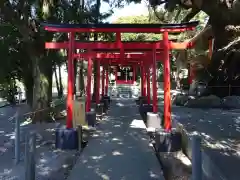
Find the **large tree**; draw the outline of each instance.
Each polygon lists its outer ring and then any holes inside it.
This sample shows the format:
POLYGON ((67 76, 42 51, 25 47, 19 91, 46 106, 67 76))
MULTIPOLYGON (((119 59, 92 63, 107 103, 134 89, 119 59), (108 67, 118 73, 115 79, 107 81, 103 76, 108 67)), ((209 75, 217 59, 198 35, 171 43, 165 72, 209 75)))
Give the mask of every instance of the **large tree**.
POLYGON ((208 23, 212 28, 212 34, 215 40, 213 53, 211 62, 209 65, 208 70, 211 76, 211 79, 209 83, 209 89, 211 89, 213 94, 220 96, 225 96, 229 93, 228 90, 224 91, 223 90, 219 91, 220 86, 231 86, 231 94, 235 94, 240 95, 239 87, 232 87, 240 85, 240 80, 239 75, 240 71, 238 67, 240 66, 239 59, 239 36, 240 13, 239 9, 240 5, 240 0, 150 0, 150 3, 155 7, 161 4, 165 3, 165 8, 170 11, 172 11, 177 8, 187 9, 190 12, 183 19, 184 22, 191 20, 193 17, 201 11, 205 12, 209 17, 208 23))
MULTIPOLYGON (((48 86, 50 85, 49 80, 51 79, 51 65, 49 66, 47 65, 52 62, 43 60, 47 58, 44 55, 44 48, 43 43, 41 40, 41 34, 39 33, 38 24, 34 17, 36 15, 35 13, 41 13, 37 7, 45 6, 43 2, 39 3, 39 4, 33 1, 2 1, 0 4, 0 14, 3 22, 10 26, 15 28, 19 33, 18 37, 22 47, 21 51, 21 55, 25 55, 25 59, 29 60, 27 64, 31 67, 31 72, 29 72, 28 77, 33 77, 34 81, 29 78, 28 79, 26 84, 29 84, 29 87, 27 87, 27 91, 31 94, 35 94, 32 99, 33 99, 32 104, 35 109, 46 107, 51 98, 48 96, 50 87, 48 86), (33 13, 31 10, 31 8, 38 11, 33 13), (30 88, 34 93, 30 92, 30 88), (45 67, 50 67, 50 68, 43 68, 45 67)), ((43 17, 38 17, 41 19, 43 17)))
MULTIPOLYGON (((161 35, 152 33, 122 33, 122 40, 125 41, 159 41, 157 40, 161 39, 161 35)), ((114 23, 122 24, 126 23, 133 24, 149 24, 158 22, 155 19, 151 19, 149 16, 145 15, 141 15, 137 16, 126 16, 118 18, 114 23)))
MULTIPOLYGON (((87 19, 85 23, 89 23, 93 22, 94 7, 90 4, 83 11, 79 0, 66 1, 40 0, 41 1, 33 0, 17 0, 15 1, 7 0, 5 1, 0 1, 0 20, 1 28, 0 37, 1 45, 3 46, 1 54, 6 56, 10 56, 12 57, 7 59, 10 65, 5 64, 5 69, 2 65, 0 69, 4 69, 8 77, 15 77, 15 73, 24 82, 27 92, 27 99, 33 110, 43 109, 49 107, 52 99, 52 80, 53 66, 55 65, 58 58, 56 55, 57 51, 48 51, 44 49, 44 42, 53 40, 57 41, 61 40, 62 41, 67 40, 67 34, 51 33, 44 32, 40 25, 41 22, 62 23, 81 23, 83 19, 87 19)), ((42 116, 35 116, 35 120, 41 120, 45 118, 42 116)), ((78 33, 77 36, 81 36, 78 33)), ((2 58, 1 60, 7 60, 2 58)))

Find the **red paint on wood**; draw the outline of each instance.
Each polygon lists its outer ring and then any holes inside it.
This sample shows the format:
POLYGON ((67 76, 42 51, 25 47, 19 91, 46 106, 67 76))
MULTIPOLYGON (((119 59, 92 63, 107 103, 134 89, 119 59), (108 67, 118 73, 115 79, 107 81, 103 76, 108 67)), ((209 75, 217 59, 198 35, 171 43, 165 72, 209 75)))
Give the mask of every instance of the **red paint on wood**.
MULTIPOLYGON (((117 53, 100 53, 90 52, 92 53, 88 53, 74 54, 75 59, 76 58, 82 58, 95 57, 96 59, 100 59, 100 61, 105 61, 111 59, 118 60, 119 64, 120 63, 127 61, 129 59, 130 59, 134 60, 139 61, 139 59, 145 60, 143 59, 147 58, 152 57, 152 54, 146 53, 127 53, 123 54, 123 58, 122 56, 121 54, 117 53), (122 58, 124 59, 122 61, 121 58, 122 58)), ((163 56, 163 52, 162 54, 161 52, 156 54, 156 59, 157 57, 158 61, 162 61, 163 56)))
POLYGON ((157 63, 156 60, 156 49, 154 46, 153 50, 152 65, 152 89, 153 105, 153 112, 156 113, 158 112, 157 99, 157 80, 156 75, 157 71, 156 73, 157 68, 156 63, 157 63))
POLYGON ((105 95, 108 95, 109 79, 109 68, 107 65, 106 72, 106 80, 105 91, 105 95))
MULTIPOLYGON (((159 41, 157 42, 75 42, 74 45, 76 49, 95 49, 102 50, 100 49, 107 50, 119 50, 121 49, 123 53, 124 51, 122 50, 137 50, 141 52, 146 51, 150 51, 152 50, 152 46, 155 44, 157 51, 162 51, 163 49, 163 41, 159 41)), ((48 49, 67 49, 68 47, 68 43, 70 42, 46 42, 45 44, 45 48, 48 49)), ((179 50, 183 49, 190 48, 193 46, 191 42, 169 42, 170 49, 174 49, 179 50)))
POLYGON ((96 86, 97 89, 96 94, 96 104, 99 104, 100 102, 100 92, 99 94, 100 90, 100 60, 97 60, 97 76, 96 81, 97 79, 96 86))
POLYGON ((150 73, 149 64, 146 68, 146 72, 147 86, 147 100, 148 104, 151 104, 151 94, 150 89, 151 91, 150 87, 150 83, 151 85, 150 80, 150 73))
POLYGON ((170 48, 169 47, 169 43, 168 32, 164 32, 163 34, 164 52, 164 88, 164 119, 165 123, 164 124, 165 130, 170 131, 172 126, 171 121, 171 105, 170 84, 170 65, 169 52, 170 48))
POLYGON ((67 102, 67 118, 66 127, 68 128, 72 128, 73 112, 73 79, 74 79, 73 74, 73 60, 74 40, 74 33, 70 33, 69 37, 68 56, 68 85, 67 102))
POLYGON ((105 88, 105 65, 101 67, 103 68, 102 71, 102 98, 105 94, 104 90, 105 88))
POLYGON ((86 111, 89 112, 90 112, 91 108, 91 89, 92 73, 92 58, 89 58, 88 61, 88 65, 87 80, 87 86, 86 90, 87 94, 86 92, 87 95, 86 100, 87 98, 86 107, 86 111))

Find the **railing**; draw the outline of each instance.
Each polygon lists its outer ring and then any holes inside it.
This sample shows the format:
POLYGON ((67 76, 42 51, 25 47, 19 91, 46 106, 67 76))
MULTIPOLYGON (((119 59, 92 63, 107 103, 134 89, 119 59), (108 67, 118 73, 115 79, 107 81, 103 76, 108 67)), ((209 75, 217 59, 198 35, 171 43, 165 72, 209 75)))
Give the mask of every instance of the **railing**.
MULTIPOLYGON (((65 98, 64 98, 57 100, 51 104, 51 107, 34 111, 33 112, 29 112, 22 115, 19 114, 19 111, 17 107, 17 109, 16 114, 7 120, 14 121, 15 119, 15 164, 18 164, 20 160, 20 124, 21 120, 25 120, 30 118, 32 119, 38 114, 43 114, 41 113, 47 114, 51 116, 53 121, 55 121, 55 118, 61 118, 57 115, 59 115, 59 113, 65 109, 66 109, 65 102, 65 98)), ((25 161, 28 161, 28 156, 31 155, 31 151, 34 154, 35 151, 33 147, 29 148, 32 150, 28 150, 26 145, 25 151, 27 151, 25 154, 27 155, 25 161)), ((32 171, 27 168, 32 169, 32 165, 31 164, 31 168, 29 166, 29 164, 26 164, 27 171, 32 171)), ((36 141, 33 136, 36 136, 31 134, 30 141, 36 141)), ((60 116, 64 117, 64 113, 60 116)), ((26 144, 28 144, 28 140, 26 140, 26 144)), ((30 160, 31 162, 32 164, 33 162, 34 160, 30 160)), ((32 177, 31 172, 29 176, 32 177)), ((28 179, 30 180, 32 178, 28 179)))
MULTIPOLYGON (((63 98, 57 100, 51 104, 51 107, 31 112, 26 113, 22 115, 19 114, 19 110, 17 108, 17 111, 13 117, 9 118, 9 120, 15 120, 15 164, 17 165, 20 161, 20 153, 21 155, 20 148, 20 120, 24 119, 33 118, 39 113, 45 113, 51 116, 52 117, 56 116, 58 113, 66 108, 65 103, 65 98, 63 98)), ((35 160, 36 148, 36 132, 30 131, 32 132, 27 132, 27 135, 25 141, 25 156, 24 160, 25 166, 25 180, 31 180, 35 179, 35 174, 36 164, 35 160)))
POLYGON ((36 163, 35 159, 36 153, 36 133, 34 132, 29 132, 31 133, 27 134, 25 141, 25 157, 24 161, 25 169, 25 180, 34 180, 36 175, 35 176, 36 167, 36 163))
POLYGON ((232 89, 235 88, 239 88, 240 90, 240 86, 237 86, 227 85, 225 86, 208 86, 206 87, 215 88, 221 88, 222 91, 224 89, 222 88, 227 89, 228 89, 228 96, 231 96, 232 92, 232 89))

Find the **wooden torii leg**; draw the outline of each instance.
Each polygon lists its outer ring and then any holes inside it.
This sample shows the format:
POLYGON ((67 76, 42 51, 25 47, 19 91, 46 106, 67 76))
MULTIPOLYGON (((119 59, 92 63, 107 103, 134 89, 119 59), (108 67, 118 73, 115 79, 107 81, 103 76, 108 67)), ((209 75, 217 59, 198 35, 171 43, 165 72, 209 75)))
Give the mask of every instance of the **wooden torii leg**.
POLYGON ((141 64, 140 68, 141 72, 141 96, 144 96, 144 68, 142 64, 141 64))
POLYGON ((146 87, 147 89, 146 85, 147 87, 146 76, 146 70, 144 66, 143 68, 143 96, 146 96, 146 87))
POLYGON ((163 48, 164 57, 163 62, 164 60, 164 126, 166 131, 170 131, 172 126, 171 121, 171 103, 170 86, 170 67, 169 52, 170 48, 169 47, 169 43, 168 32, 163 32, 163 44, 164 50, 163 48))
POLYGON ((147 85, 147 101, 149 105, 151 102, 151 98, 150 85, 150 70, 148 65, 146 73, 147 85))
POLYGON ((74 82, 73 84, 74 78, 73 73, 73 54, 74 44, 73 46, 74 38, 74 33, 72 32, 70 32, 69 40, 68 63, 68 84, 67 101, 67 118, 66 127, 69 128, 67 129, 72 128, 73 112, 73 90, 74 82))
POLYGON ((108 94, 109 80, 109 69, 107 65, 106 72, 106 79, 105 92, 106 97, 108 94))
POLYGON ((153 105, 153 112, 156 113, 158 112, 157 99, 157 86, 156 82, 157 84, 156 71, 157 67, 156 66, 156 48, 153 48, 153 59, 152 72, 153 70, 152 77, 152 89, 153 105))
POLYGON ((99 99, 100 93, 99 94, 100 90, 100 60, 96 60, 97 62, 96 61, 97 65, 97 76, 96 81, 97 79, 96 86, 97 89, 96 94, 96 104, 99 104, 100 102, 100 97, 99 99))
POLYGON ((91 83, 92 77, 92 60, 91 56, 88 60, 88 65, 87 80, 87 89, 86 87, 87 94, 86 92, 87 96, 86 109, 87 112, 90 112, 91 108, 91 85, 92 81, 91 83))
POLYGON ((102 97, 104 97, 105 91, 104 93, 105 85, 105 65, 103 65, 102 68, 102 97))

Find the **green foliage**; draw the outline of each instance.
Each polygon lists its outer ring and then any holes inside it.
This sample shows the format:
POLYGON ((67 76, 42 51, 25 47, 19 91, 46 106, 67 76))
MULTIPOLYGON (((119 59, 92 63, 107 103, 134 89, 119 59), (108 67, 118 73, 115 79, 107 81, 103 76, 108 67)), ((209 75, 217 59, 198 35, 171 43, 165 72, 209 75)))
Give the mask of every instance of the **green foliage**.
MULTIPOLYGON (((85 6, 82 7, 79 0, 63 1, 52 1, 44 0, 42 1, 30 0, 12 1, 8 0, 0 2, 0 53, 1 57, 0 76, 0 84, 4 86, 14 79, 18 79, 22 81, 31 88, 33 87, 33 77, 33 67, 32 60, 37 58, 47 63, 42 63, 47 70, 49 65, 52 65, 52 69, 56 64, 61 65, 62 63, 66 63, 66 58, 63 52, 64 51, 44 50, 44 41, 63 41, 67 40, 67 34, 57 33, 50 33, 46 32, 40 27, 40 23, 44 21, 54 23, 94 23, 97 17, 100 22, 111 15, 112 11, 100 15, 96 14, 96 5, 95 1, 85 1, 85 6)), ((85 40, 89 37, 93 36, 93 34, 76 34, 78 40, 85 40)), ((109 35, 99 34, 103 38, 109 38, 109 35)))
MULTIPOLYGON (((95 23, 97 18, 99 22, 101 22, 112 14, 112 10, 103 14, 98 14, 96 9, 96 0, 86 0, 83 8, 79 0, 61 1, 53 1, 45 0, 41 1, 31 0, 27 0, 15 1, 8 0, 0 2, 0 53, 1 57, 0 76, 0 84, 6 86, 16 79, 22 81, 31 88, 33 87, 33 66, 32 59, 38 58, 50 63, 45 63, 46 69, 50 66, 60 65, 66 62, 66 54, 62 51, 44 50, 44 41, 63 41, 67 40, 67 35, 60 33, 47 33, 40 27, 40 23, 44 21, 55 23, 95 23)), ((116 23, 155 23, 180 22, 184 17, 188 10, 184 10, 179 7, 170 13, 163 9, 159 9, 156 11, 150 11, 148 16, 123 17, 118 19, 116 23)), ((161 35, 157 34, 148 34, 142 33, 136 34, 126 33, 122 36, 124 41, 156 41, 161 39, 161 35)), ((93 40, 94 34, 83 34, 77 33, 76 35, 77 40, 81 41, 86 40, 93 40)), ((123 6, 125 2, 130 3, 132 0, 121 1, 105 0, 112 7, 119 7, 123 6)), ((104 33, 98 33, 98 40, 114 40, 114 34, 104 33)), ((181 39, 185 39, 185 36, 181 34, 178 38, 181 39)), ((200 15, 195 17, 201 19, 203 15, 200 15)), ((134 0, 137 3, 142 2, 139 0, 134 0)), ((192 34, 188 36, 192 38, 192 34)))
MULTIPOLYGON (((161 22, 168 23, 180 23, 187 20, 198 21, 199 21, 199 25, 197 26, 196 30, 182 33, 176 36, 179 42, 180 41, 185 41, 189 40, 205 28, 206 24, 208 21, 208 15, 202 11, 200 11, 195 14, 193 12, 193 17, 188 15, 192 13, 192 9, 187 9, 181 6, 177 6, 177 5, 176 1, 172 0, 168 0, 166 6, 169 7, 165 9, 163 8, 152 8, 151 12, 150 13, 151 18, 157 19, 161 22), (189 19, 185 18, 187 17, 192 17, 189 19)), ((188 57, 191 58, 197 55, 198 54, 202 54, 207 52, 202 51, 198 48, 199 49, 193 48, 195 49, 189 49, 188 52, 188 57)), ((172 51, 173 56, 177 58, 178 53, 177 51, 172 51)))
MULTIPOLYGON (((122 40, 125 41, 156 41, 162 38, 160 34, 148 33, 122 33, 122 40)), ((121 17, 118 19, 117 19, 115 23, 124 24, 124 23, 137 24, 147 24, 156 23, 158 22, 154 20, 150 20, 148 16, 140 15, 142 16, 131 16, 121 17)))
POLYGON ((8 100, 8 102, 13 103, 15 103, 15 95, 17 95, 17 87, 15 82, 14 79, 11 79, 9 80, 4 83, 0 84, 0 94, 1 98, 4 98, 8 100))

